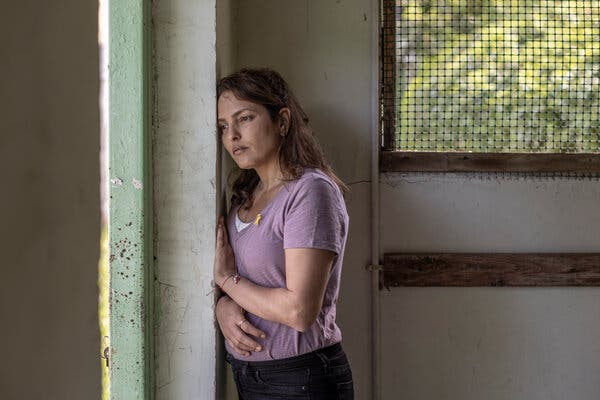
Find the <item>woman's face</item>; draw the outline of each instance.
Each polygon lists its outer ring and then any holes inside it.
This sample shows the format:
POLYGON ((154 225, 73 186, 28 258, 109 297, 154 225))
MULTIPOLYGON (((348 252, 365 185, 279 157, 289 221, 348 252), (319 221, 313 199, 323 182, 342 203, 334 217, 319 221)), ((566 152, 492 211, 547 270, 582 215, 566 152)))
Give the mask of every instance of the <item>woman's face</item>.
POLYGON ((245 169, 253 169, 267 165, 276 160, 278 150, 281 140, 281 128, 276 121, 272 120, 266 108, 262 105, 239 99, 231 91, 226 91, 218 98, 218 126, 221 133, 222 141, 225 148, 240 168, 245 169))

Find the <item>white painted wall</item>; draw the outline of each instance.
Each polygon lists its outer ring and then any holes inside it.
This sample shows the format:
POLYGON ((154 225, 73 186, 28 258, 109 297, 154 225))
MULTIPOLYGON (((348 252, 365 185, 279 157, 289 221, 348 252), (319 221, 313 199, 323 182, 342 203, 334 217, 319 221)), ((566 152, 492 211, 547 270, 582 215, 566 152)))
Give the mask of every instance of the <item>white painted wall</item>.
POLYGON ((154 158, 155 194, 155 247, 158 297, 157 317, 159 325, 157 331, 156 400, 203 399, 215 399, 216 383, 216 333, 214 324, 213 299, 210 295, 214 252, 214 225, 216 213, 216 188, 215 87, 216 75, 215 26, 216 16, 214 0, 178 0, 154 3, 156 94, 154 158))
POLYGON ((0 267, 0 398, 4 400, 40 399, 58 400, 77 399, 98 399, 100 392, 100 337, 98 323, 98 267, 100 231, 99 172, 99 70, 97 28, 98 0, 49 2, 23 0, 4 4, 0 19, 2 81, 0 85, 0 172, 2 184, 0 191, 0 245, 2 256, 0 267))
MULTIPOLYGON (((600 341, 600 288, 398 288, 382 292, 382 391, 384 400, 476 399, 529 400, 563 399, 592 400, 600 396, 600 341)), ((369 279, 363 267, 369 263, 370 173, 370 120, 377 117, 370 113, 371 30, 376 14, 369 0, 286 1, 276 0, 234 0, 235 47, 233 58, 235 66, 270 66, 284 74, 310 115, 318 136, 338 172, 353 188, 347 200, 351 222, 338 311, 346 348, 354 369, 357 399, 369 399, 369 279)), ((567 178, 525 178, 479 174, 397 174, 382 177, 380 229, 382 251, 600 251, 600 183, 596 181, 567 178)))
POLYGON ((237 43, 236 40, 236 24, 237 20, 236 9, 234 2, 235 0, 219 0, 216 4, 216 16, 217 20, 216 25, 217 78, 223 77, 233 72, 235 67, 235 59, 237 43))
MULTIPOLYGON (((382 305, 384 344, 388 350, 383 352, 383 383, 385 399, 394 399, 394 388, 400 388, 405 399, 479 399, 502 400, 525 399, 597 399, 600 394, 600 341, 600 288, 398 288, 382 292, 382 305)), ((600 185, 598 181, 572 178, 528 178, 490 174, 397 174, 384 176, 381 187, 382 209, 382 246, 385 251, 527 252, 600 252, 600 185)))

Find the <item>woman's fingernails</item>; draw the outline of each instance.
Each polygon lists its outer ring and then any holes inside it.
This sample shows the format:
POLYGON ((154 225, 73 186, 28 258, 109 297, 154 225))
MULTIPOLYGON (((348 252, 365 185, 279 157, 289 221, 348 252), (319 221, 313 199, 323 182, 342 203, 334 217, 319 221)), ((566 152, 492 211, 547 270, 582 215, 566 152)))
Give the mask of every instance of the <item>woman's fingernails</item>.
POLYGON ((260 337, 264 339, 265 337, 266 339, 266 335, 265 334, 261 334, 260 337))
POLYGON ((261 352, 261 347, 259 346, 258 345, 255 349, 255 351, 259 352, 260 350, 261 352))

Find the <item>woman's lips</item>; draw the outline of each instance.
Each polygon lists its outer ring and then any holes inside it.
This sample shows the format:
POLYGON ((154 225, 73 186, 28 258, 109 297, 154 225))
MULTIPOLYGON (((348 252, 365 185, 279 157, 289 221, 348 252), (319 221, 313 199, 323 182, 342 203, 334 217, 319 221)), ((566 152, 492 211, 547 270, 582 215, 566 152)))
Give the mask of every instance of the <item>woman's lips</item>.
POLYGON ((237 148, 234 148, 233 153, 234 155, 238 155, 239 154, 247 149, 247 147, 241 147, 237 148))

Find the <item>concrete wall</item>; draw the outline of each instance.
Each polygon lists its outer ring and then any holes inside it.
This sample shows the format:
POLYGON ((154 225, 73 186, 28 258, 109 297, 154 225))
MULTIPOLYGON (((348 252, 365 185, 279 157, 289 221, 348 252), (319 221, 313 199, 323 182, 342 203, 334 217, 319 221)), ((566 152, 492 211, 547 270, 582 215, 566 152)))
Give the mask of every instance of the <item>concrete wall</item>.
POLYGON ((234 0, 219 0, 216 4, 216 17, 217 19, 216 26, 217 78, 225 76, 233 72, 235 65, 235 59, 237 46, 236 37, 237 8, 235 7, 234 0))
MULTIPOLYGON (((382 292, 383 372, 382 376, 384 399, 393 399, 396 393, 402 393, 404 399, 477 399, 502 400, 525 399, 564 399, 593 400, 600 394, 600 382, 597 378, 600 367, 600 288, 399 288, 382 292)), ((528 178, 485 174, 459 175, 396 174, 383 177, 381 188, 382 219, 381 226, 383 251, 536 252, 600 252, 600 183, 596 180, 581 180, 573 178, 528 178)))
POLYGON ((180 0, 154 3, 156 100, 154 145, 155 262, 159 303, 157 307, 156 399, 215 399, 216 383, 216 333, 213 314, 213 297, 206 294, 212 291, 211 285, 214 251, 214 226, 216 214, 216 113, 215 84, 216 78, 215 27, 216 13, 214 0, 180 0))
POLYGON ((98 399, 100 391, 100 343, 98 323, 98 292, 97 288, 100 226, 99 181, 99 70, 97 32, 98 1, 74 1, 46 2, 25 0, 8 4, 3 8, 0 26, 2 41, 2 81, 0 93, 0 110, 2 125, 0 137, 0 169, 2 173, 0 240, 2 251, 0 303, 0 342, 2 346, 0 368, 0 399, 98 399))
MULTIPOLYGON (((600 393, 600 385, 595 377, 600 370, 600 307, 600 289, 592 288, 456 288, 402 289, 382 292, 382 399, 479 399, 593 399, 600 393)), ((234 66, 271 66, 286 76, 309 114, 321 142, 341 177, 351 184, 352 191, 347 200, 351 222, 338 311, 346 348, 353 366, 357 399, 370 399, 369 364, 369 278, 363 267, 369 263, 370 185, 370 119, 378 117, 371 114, 371 32, 376 14, 368 0, 304 1, 248 0, 234 2, 235 28, 234 66)), ((394 174, 382 177, 380 227, 381 251, 600 251, 600 186, 598 181, 569 178, 529 178, 476 174, 394 174)))

